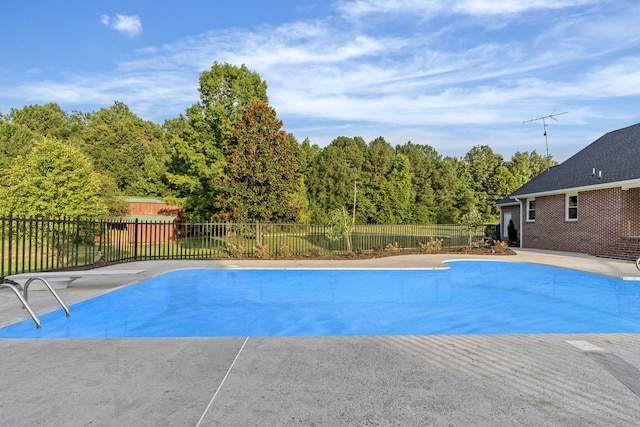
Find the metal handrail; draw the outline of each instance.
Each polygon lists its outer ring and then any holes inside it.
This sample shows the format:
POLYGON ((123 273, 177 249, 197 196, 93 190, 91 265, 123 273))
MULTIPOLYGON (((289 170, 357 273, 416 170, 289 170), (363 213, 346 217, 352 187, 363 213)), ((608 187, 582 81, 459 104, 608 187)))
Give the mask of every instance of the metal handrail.
POLYGON ((39 319, 26 300, 22 295, 19 289, 20 285, 14 282, 10 284, 8 281, 4 281, 0 284, 0 288, 6 287, 12 290, 16 295, 23 305, 23 306, 28 312, 36 324, 36 328, 41 328, 41 323, 39 319))
POLYGON ((68 308, 59 296, 47 279, 40 277, 33 277, 28 279, 24 286, 24 299, 28 302, 28 288, 31 283, 36 280, 42 281, 65 311, 66 317, 70 317, 70 312, 68 308))
POLYGON ((638 270, 640 270, 640 256, 636 261, 636 263, 635 263, 638 270))
POLYGON ((28 312, 34 321, 37 328, 41 328, 41 322, 28 302, 28 289, 31 283, 37 280, 41 280, 64 310, 66 314, 66 318, 70 316, 70 311, 47 279, 40 277, 33 277, 28 279, 24 286, 20 285, 19 283, 9 279, 3 278, 0 284, 0 288, 5 287, 10 289, 14 292, 21 302, 23 306, 28 312))

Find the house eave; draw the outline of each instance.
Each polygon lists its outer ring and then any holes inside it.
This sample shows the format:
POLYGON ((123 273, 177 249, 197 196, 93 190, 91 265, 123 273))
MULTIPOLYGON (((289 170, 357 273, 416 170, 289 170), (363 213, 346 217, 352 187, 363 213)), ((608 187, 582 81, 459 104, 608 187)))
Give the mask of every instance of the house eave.
POLYGON ((516 201, 505 203, 496 204, 496 205, 494 206, 502 208, 501 207, 515 206, 519 206, 520 204, 520 203, 517 199, 516 201))
POLYGON ((621 187, 623 191, 632 188, 640 187, 640 179, 634 179, 632 180, 620 181, 577 187, 559 189, 547 191, 514 195, 513 197, 517 199, 529 198, 547 196, 561 194, 582 192, 585 191, 591 191, 603 189, 621 187))

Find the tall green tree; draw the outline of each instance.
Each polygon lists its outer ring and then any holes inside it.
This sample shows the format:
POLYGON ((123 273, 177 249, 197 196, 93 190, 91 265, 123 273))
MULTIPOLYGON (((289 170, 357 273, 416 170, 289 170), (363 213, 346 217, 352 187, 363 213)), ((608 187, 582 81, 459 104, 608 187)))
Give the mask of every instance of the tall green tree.
POLYGON ((401 223, 410 223, 413 221, 412 214, 412 206, 415 200, 415 191, 412 184, 413 174, 410 168, 410 161, 404 154, 397 154, 394 159, 394 162, 388 177, 390 183, 393 189, 396 203, 395 206, 394 222, 401 223))
POLYGON ((437 206, 436 223, 459 223, 463 215, 468 212, 475 206, 477 206, 477 200, 472 187, 472 179, 466 166, 464 161, 451 157, 444 157, 440 163, 439 172, 436 180, 433 184, 436 196, 437 206))
POLYGON ((164 127, 166 137, 170 146, 171 157, 165 177, 170 189, 169 197, 164 197, 168 202, 184 207, 186 220, 195 221, 206 221, 210 220, 215 211, 214 207, 217 191, 214 187, 213 180, 222 175, 222 169, 224 158, 222 151, 212 142, 211 138, 195 129, 187 118, 180 116, 179 118, 165 121, 164 127))
POLYGON ((169 159, 162 128, 156 124, 142 119, 130 111, 128 107, 123 103, 117 101, 109 108, 103 108, 96 112, 86 115, 87 124, 82 133, 80 146, 83 152, 92 159, 97 171, 107 176, 116 183, 117 187, 123 195, 132 196, 162 196, 165 192, 162 182, 169 159))
POLYGON ((294 135, 288 132, 286 136, 289 146, 292 148, 297 161, 298 166, 296 172, 296 178, 298 181, 298 187, 295 193, 292 197, 292 203, 298 213, 295 219, 296 223, 309 223, 311 220, 311 215, 305 179, 308 165, 307 152, 307 147, 309 147, 309 143, 308 139, 305 139, 305 147, 298 143, 294 135))
POLYGON ((541 156, 535 150, 530 153, 528 152, 517 152, 513 154, 511 160, 505 163, 505 165, 512 174, 515 180, 516 189, 523 185, 542 172, 546 170, 548 166, 553 166, 557 165, 557 161, 555 161, 550 158, 548 164, 546 156, 541 156))
POLYGON ((441 157, 433 147, 426 145, 413 144, 410 141, 403 145, 396 147, 396 152, 405 155, 409 161, 412 178, 412 187, 415 194, 415 198, 411 206, 412 211, 411 216, 416 223, 431 223, 436 221, 438 208, 434 186, 437 181, 440 168, 441 157))
POLYGON ((206 129, 201 129, 211 133, 215 141, 219 144, 231 138, 233 126, 242 118, 243 112, 254 100, 259 100, 268 105, 267 85, 258 73, 250 71, 244 64, 239 67, 231 64, 214 62, 210 70, 202 73, 199 80, 200 103, 188 112, 188 116, 193 121, 195 126, 201 125, 206 129), (204 123, 197 123, 201 118, 204 123))
POLYGON ((63 109, 56 103, 49 103, 45 105, 32 105, 26 106, 21 109, 11 109, 8 116, 10 122, 17 125, 21 125, 34 132, 46 137, 56 138, 62 140, 69 138, 73 130, 73 121, 63 109))
POLYGON ((366 150, 366 158, 363 169, 375 176, 386 176, 390 171, 394 163, 395 155, 395 150, 386 141, 383 137, 378 137, 369 143, 366 150))
POLYGON ((99 174, 95 172, 90 160, 78 150, 68 144, 52 139, 44 139, 35 143, 31 152, 25 156, 18 157, 10 168, 4 172, 0 189, 0 212, 7 215, 10 211, 18 215, 60 217, 86 217, 101 218, 108 214, 109 204, 105 197, 104 185, 99 174))
POLYGON ((299 178, 297 174, 298 162, 295 151, 285 133, 281 130, 282 122, 277 119, 275 111, 262 101, 254 100, 244 111, 242 118, 235 124, 231 137, 223 145, 223 152, 225 156, 224 175, 214 181, 219 190, 215 207, 220 210, 217 215, 220 219, 241 222, 253 221, 268 222, 293 221, 298 215, 300 206, 296 204, 295 196, 299 188, 299 178))
POLYGON ((170 145, 170 166, 165 178, 171 190, 170 201, 185 207, 185 217, 190 220, 208 220, 216 213, 215 204, 218 194, 218 188, 213 185, 214 180, 221 176, 224 157, 222 150, 223 143, 231 138, 233 128, 253 100, 260 100, 267 105, 266 83, 260 76, 243 65, 239 67, 226 63, 222 64, 215 62, 210 69, 201 74, 199 81, 200 102, 188 108, 185 116, 166 121, 164 125, 167 139, 170 145))
POLYGON ((498 192, 494 189, 490 188, 490 184, 496 180, 492 179, 498 168, 503 163, 503 159, 501 155, 495 153, 488 145, 475 146, 465 155, 464 159, 471 178, 472 186, 478 205, 478 210, 486 221, 495 221, 497 218, 497 209, 494 204, 499 200, 494 195, 498 192))
POLYGON ((378 137, 367 144, 365 155, 365 161, 362 167, 360 186, 361 190, 357 194, 357 212, 358 222, 371 223, 397 223, 397 212, 398 197, 397 190, 389 178, 395 159, 395 151, 386 141, 383 137, 378 137))
POLYGON ((520 187, 516 178, 507 166, 502 165, 497 168, 496 171, 489 180, 488 189, 490 192, 488 195, 488 199, 497 201, 501 200, 520 187))
MULTIPOLYGON (((364 180, 363 168, 365 161, 367 146, 366 142, 360 137, 349 138, 344 136, 340 136, 332 141, 329 145, 318 152, 309 168, 309 173, 307 184, 312 218, 312 222, 325 223, 329 220, 328 213, 345 206, 350 211, 353 207, 354 184, 358 183, 362 186, 364 180)), ((367 209, 366 200, 358 198, 358 212, 357 223, 365 218, 361 216, 367 209)), ((359 198, 362 192, 358 192, 359 198)))
POLYGON ((26 126, 7 122, 0 122, 0 171, 7 169, 18 156, 23 156, 30 152, 33 146, 34 141, 41 138, 37 133, 27 128, 26 126))

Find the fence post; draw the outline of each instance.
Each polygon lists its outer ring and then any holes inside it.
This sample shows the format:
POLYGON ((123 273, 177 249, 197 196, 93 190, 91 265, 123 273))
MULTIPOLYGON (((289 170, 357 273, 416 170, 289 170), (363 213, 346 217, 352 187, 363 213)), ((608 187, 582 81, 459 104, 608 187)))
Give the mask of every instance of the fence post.
POLYGON ((262 235, 261 226, 259 221, 256 221, 256 247, 260 248, 262 245, 262 235))
POLYGON ((80 216, 77 216, 76 220, 74 236, 72 240, 72 262, 75 268, 78 266, 79 259, 80 245, 81 238, 80 223, 81 221, 80 216))
POLYGON ((11 275, 12 273, 13 256, 12 251, 13 229, 13 213, 11 212, 10 211, 8 221, 9 219, 8 232, 8 272, 7 276, 11 275))
MULTIPOLYGON (((6 218, 2 215, 2 220, 0 225, 2 228, 1 227, 2 246, 0 252, 1 259, 0 260, 0 277, 5 277, 5 222, 6 218)), ((11 258, 6 258, 9 259, 11 258)))
POLYGON ((139 222, 139 218, 135 218, 134 231, 134 252, 133 257, 134 261, 137 261, 138 255, 137 257, 138 249, 138 242, 139 222))

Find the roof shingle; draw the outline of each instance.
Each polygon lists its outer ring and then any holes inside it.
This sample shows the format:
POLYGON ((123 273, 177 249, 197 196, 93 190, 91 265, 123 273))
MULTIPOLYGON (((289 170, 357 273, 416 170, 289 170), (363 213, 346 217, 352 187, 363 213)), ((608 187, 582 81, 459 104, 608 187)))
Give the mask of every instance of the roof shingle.
POLYGON ((564 162, 541 173, 530 181, 512 193, 509 197, 516 197, 522 195, 552 192, 565 189, 585 187, 595 185, 611 184, 624 181, 640 179, 640 123, 635 125, 607 133, 564 162))

